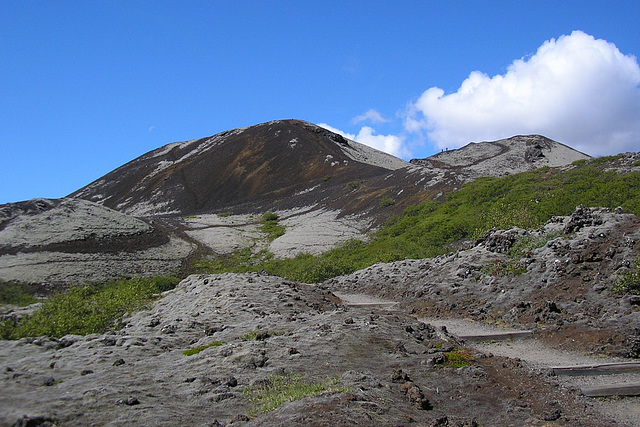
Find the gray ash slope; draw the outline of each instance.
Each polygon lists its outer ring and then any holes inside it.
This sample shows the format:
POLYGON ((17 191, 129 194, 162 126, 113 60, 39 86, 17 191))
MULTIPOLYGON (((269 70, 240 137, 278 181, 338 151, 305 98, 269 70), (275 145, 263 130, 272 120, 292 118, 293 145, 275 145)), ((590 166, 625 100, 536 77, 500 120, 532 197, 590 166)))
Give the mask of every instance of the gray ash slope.
POLYGON ((184 260, 194 249, 194 244, 156 223, 137 218, 82 199, 65 198, 56 200, 39 199, 0 206, 0 280, 42 285, 42 291, 48 291, 61 285, 103 282, 127 276, 168 275, 179 270, 184 260))
POLYGON ((410 162, 434 169, 455 170, 461 180, 469 180, 485 176, 491 176, 498 177, 540 168, 565 166, 577 160, 592 158, 567 146, 540 135, 520 135, 509 138, 491 142, 471 143, 459 149, 444 151, 425 159, 415 159, 410 162))
POLYGON ((305 122, 291 120, 270 122, 255 126, 228 131, 206 138, 167 145, 142 156, 108 174, 104 177, 70 195, 94 201, 123 212, 136 215, 169 214, 194 214, 241 206, 251 210, 273 205, 275 200, 283 200, 320 186, 324 193, 355 179, 368 179, 405 166, 406 162, 360 144, 345 139, 339 135, 305 122))

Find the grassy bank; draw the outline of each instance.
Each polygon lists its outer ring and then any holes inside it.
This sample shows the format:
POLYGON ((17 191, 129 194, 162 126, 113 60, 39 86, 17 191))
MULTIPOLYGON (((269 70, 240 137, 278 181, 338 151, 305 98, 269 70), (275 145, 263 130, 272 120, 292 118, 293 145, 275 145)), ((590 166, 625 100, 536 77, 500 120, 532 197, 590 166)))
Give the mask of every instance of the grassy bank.
POLYGON ((102 285, 70 287, 67 291, 55 294, 45 301, 30 317, 21 319, 17 322, 9 319, 0 322, 0 337, 4 339, 18 339, 24 337, 35 337, 42 336, 59 337, 69 334, 83 335, 93 333, 101 333, 118 327, 118 320, 125 314, 142 308, 154 298, 159 293, 175 287, 179 280, 174 278, 158 277, 148 279, 136 278, 117 281, 102 285))

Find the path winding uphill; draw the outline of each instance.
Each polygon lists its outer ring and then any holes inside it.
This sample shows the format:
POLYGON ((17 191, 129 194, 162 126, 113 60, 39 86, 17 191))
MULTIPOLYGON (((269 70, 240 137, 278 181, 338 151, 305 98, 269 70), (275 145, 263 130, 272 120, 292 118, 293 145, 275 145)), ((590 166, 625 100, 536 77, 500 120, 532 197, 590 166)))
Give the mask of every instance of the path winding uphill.
POLYGON ((529 369, 525 364, 500 356, 489 357, 478 350, 467 352, 459 340, 399 311, 393 304, 369 298, 345 304, 323 285, 305 285, 261 274, 191 275, 147 309, 125 317, 123 330, 105 334, 0 341, 0 425, 28 425, 45 422, 61 425, 98 425, 119 424, 152 425, 235 425, 258 426, 329 425, 396 426, 400 423, 422 425, 481 425, 546 426, 551 419, 557 425, 577 425, 595 427, 614 424, 612 420, 584 403, 578 394, 561 387, 529 369), (277 382, 312 384, 321 391, 264 413, 256 406, 261 392, 277 382), (446 362, 451 355, 462 357, 462 366, 446 362))
MULTIPOLYGON (((452 318, 422 318, 417 320, 426 324, 426 328, 434 328, 442 339, 479 352, 475 357, 503 357, 522 364, 534 375, 541 377, 547 382, 558 386, 569 393, 576 389, 585 397, 584 402, 603 415, 623 425, 640 426, 640 364, 637 360, 621 358, 609 358, 586 356, 577 352, 559 350, 536 338, 535 331, 499 328, 484 323, 452 318)), ((357 310, 373 310, 398 312, 398 302, 363 294, 346 294, 336 293, 345 305, 357 310)), ((563 416, 561 407, 547 414, 549 419, 558 419, 563 416)), ((445 363, 443 358, 439 363, 445 363)))

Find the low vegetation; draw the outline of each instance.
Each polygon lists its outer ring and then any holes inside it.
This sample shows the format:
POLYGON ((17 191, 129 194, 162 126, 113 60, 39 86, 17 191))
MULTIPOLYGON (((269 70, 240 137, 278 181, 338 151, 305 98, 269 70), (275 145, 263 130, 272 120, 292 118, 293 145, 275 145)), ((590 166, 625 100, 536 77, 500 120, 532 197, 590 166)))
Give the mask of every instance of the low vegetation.
POLYGON ((620 274, 613 288, 613 290, 619 293, 629 293, 637 295, 640 295, 640 258, 636 258, 635 263, 636 268, 633 270, 626 271, 620 274))
POLYGON ((9 305, 26 306, 38 302, 37 298, 27 291, 27 286, 19 283, 11 283, 0 281, 0 305, 9 305))
POLYGON ((208 348, 213 347, 217 347, 221 346, 225 344, 225 342, 221 341, 215 341, 207 345, 200 346, 190 349, 183 351, 183 355, 187 356, 191 356, 199 353, 208 348))
POLYGON ((497 259, 482 268, 481 272, 488 275, 496 277, 503 277, 513 275, 517 275, 526 273, 527 269, 518 264, 518 262, 514 260, 501 260, 497 259))
POLYGON ((456 369, 467 366, 471 365, 474 361, 474 357, 470 350, 462 348, 457 347, 450 351, 444 354, 445 358, 444 366, 456 369))
POLYGON ((393 198, 385 197, 383 198, 381 198, 379 202, 379 206, 382 208, 394 205, 396 202, 393 198))
POLYGON ((548 233, 543 235, 528 235, 521 238, 516 241, 507 254, 512 258, 517 259, 530 256, 534 250, 544 247, 548 242, 553 240, 562 236, 562 231, 552 233, 548 233))
POLYGON ((195 260, 192 264, 194 270, 198 273, 205 273, 218 274, 228 272, 242 273, 258 271, 256 268, 272 259, 274 255, 265 249, 255 252, 250 246, 236 251, 231 254, 215 258, 203 258, 195 260))
MULTIPOLYGON (((526 229, 538 228, 553 216, 571 214, 577 205, 608 207, 613 209, 620 206, 626 211, 640 215, 640 172, 620 174, 602 169, 614 157, 576 163, 573 169, 563 171, 559 169, 547 168, 500 178, 482 178, 467 184, 457 191, 450 193, 444 202, 430 201, 406 208, 402 215, 392 218, 373 237, 368 243, 352 239, 339 247, 318 256, 302 254, 290 259, 278 260, 265 250, 258 257, 241 250, 210 270, 201 264, 199 272, 238 272, 263 271, 298 281, 316 283, 340 275, 347 274, 379 262, 390 262, 408 258, 419 259, 443 254, 456 250, 456 242, 475 239, 491 228, 507 229, 514 226, 526 229)), ((523 240, 514 247, 512 258, 518 258, 558 236, 548 235, 523 240)), ((354 182, 346 185, 355 188, 363 182, 354 182)), ((505 272, 513 270, 510 265, 500 269, 505 272)))
POLYGON ((364 182, 364 180, 360 179, 356 180, 354 180, 346 183, 346 187, 350 189, 356 189, 360 187, 364 182))
POLYGON ((105 285, 79 286, 70 288, 64 292, 54 294, 28 317, 16 321, 9 319, 0 322, 0 337, 4 339, 18 339, 24 337, 36 337, 40 336, 61 337, 68 334, 84 335, 94 333, 102 333, 108 330, 118 328, 118 321, 124 314, 142 308, 161 292, 171 289, 180 281, 175 278, 158 277, 145 279, 138 278, 115 281, 105 285))
POLYGON ((326 379, 322 381, 310 382, 304 380, 298 375, 273 375, 267 379, 259 382, 243 390, 243 395, 253 404, 255 412, 262 413, 270 412, 276 409, 285 403, 299 400, 308 397, 330 392, 346 392, 350 391, 346 387, 340 386, 338 379, 334 378, 326 379))
POLYGON ((276 213, 271 212, 267 212, 262 215, 261 221, 261 225, 260 230, 268 236, 268 240, 272 241, 281 236, 285 234, 285 228, 278 223, 279 217, 276 213))

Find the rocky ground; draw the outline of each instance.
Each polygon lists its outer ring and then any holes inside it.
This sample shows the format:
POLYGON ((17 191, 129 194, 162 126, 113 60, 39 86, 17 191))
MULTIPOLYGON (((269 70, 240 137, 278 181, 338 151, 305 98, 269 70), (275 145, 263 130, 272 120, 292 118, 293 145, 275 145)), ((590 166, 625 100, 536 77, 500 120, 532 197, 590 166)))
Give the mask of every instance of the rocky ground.
MULTIPOLYGON (((125 317, 121 329, 108 334, 0 341, 0 425, 246 425, 589 426, 640 425, 637 398, 587 399, 580 383, 557 378, 550 367, 562 360, 573 363, 640 358, 640 296, 618 294, 612 289, 620 276, 636 268, 640 239, 640 219, 618 211, 580 207, 569 217, 554 218, 538 230, 492 230, 479 240, 456 242, 456 253, 436 258, 381 264, 316 285, 305 285, 266 275, 191 275, 144 310, 125 317), (265 413, 256 396, 282 397, 292 391, 272 390, 279 383, 317 386, 321 391, 265 413), (470 330, 531 330, 526 340, 482 343, 463 339, 470 330), (531 244, 513 252, 523 238, 531 244)), ((590 157, 538 135, 520 136, 490 143, 478 143, 407 163, 304 121, 276 121, 163 147, 145 154, 62 200, 39 199, 0 206, 0 282, 16 281, 42 287, 43 294, 57 287, 117 279, 125 276, 186 275, 194 258, 226 254, 242 248, 267 249, 280 258, 304 252, 320 253, 351 238, 366 239, 370 232, 407 206, 438 198, 479 176, 501 176, 544 166, 568 167, 590 157), (275 211, 286 233, 274 240, 261 231, 261 214, 275 211)), ((639 153, 628 153, 609 160, 610 168, 628 172, 640 169, 639 153)), ((16 318, 34 310, 0 307, 3 317, 16 318)))
MULTIPOLYGON (((476 242, 459 242, 460 251, 441 257, 381 264, 317 285, 304 285, 265 275, 192 275, 145 310, 126 317, 122 330, 103 335, 27 339, 0 342, 0 424, 5 425, 107 425, 128 424, 151 425, 298 425, 553 425, 640 425, 636 398, 596 400, 582 396, 579 384, 563 382, 549 372, 559 350, 577 365, 586 354, 596 357, 637 358, 639 351, 640 298, 620 295, 612 290, 618 276, 633 268, 640 240, 640 220, 633 215, 603 209, 578 207, 572 216, 554 218, 538 230, 493 230, 476 242), (251 393, 280 378, 293 382, 298 376, 311 383, 332 382, 334 390, 284 405, 266 414, 257 407, 251 393), (460 329, 460 319, 473 320, 474 327, 500 329, 508 327, 534 331, 530 341, 484 345, 459 341, 469 324, 460 329), (523 236, 535 242, 514 256, 510 251, 523 236), (463 367, 451 366, 447 358, 469 358, 463 367), (200 346, 210 346, 191 357, 182 353, 200 346), (453 335, 439 328, 446 325, 453 335)), ((200 241, 220 241, 221 231, 256 226, 247 219, 199 216, 181 219, 200 241)), ((308 212, 294 211, 282 216, 283 222, 305 224, 308 212)), ((310 212, 317 218, 337 219, 330 213, 310 212)), ((301 227, 300 242, 311 236, 301 227)))
POLYGON ((589 400, 574 390, 563 388, 550 375, 530 370, 523 362, 467 348, 452 336, 398 310, 396 306, 369 300, 362 304, 346 305, 330 291, 335 285, 303 285, 259 274, 236 275, 192 275, 145 310, 127 317, 121 330, 106 335, 68 336, 61 339, 39 338, 0 343, 0 424, 5 425, 271 425, 420 425, 443 426, 503 425, 522 426, 576 425, 587 426, 621 425, 596 411, 589 400), (281 377, 293 382, 297 374, 306 382, 331 382, 335 390, 287 404, 265 414, 254 403, 252 391, 263 389, 281 377), (464 367, 451 366, 454 355, 464 354, 464 367), (198 353, 187 357, 184 350, 209 346, 198 353))
POLYGON ((620 275, 633 270, 640 243, 640 221, 635 215, 603 209, 578 207, 571 216, 554 218, 537 231, 527 231, 518 229, 490 231, 474 245, 467 242, 460 243, 472 248, 440 257, 375 265, 347 276, 332 279, 325 285, 342 292, 358 292, 399 301, 400 307, 420 317, 468 318, 500 326, 509 326, 535 330, 540 337, 559 347, 586 352, 638 358, 640 354, 640 296, 616 294, 613 288, 620 275), (536 247, 528 249, 518 256, 508 256, 517 239, 528 236, 536 247))

